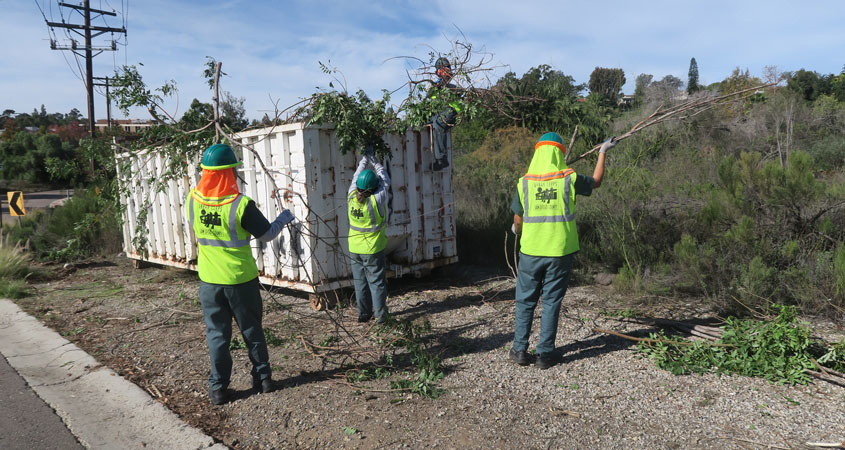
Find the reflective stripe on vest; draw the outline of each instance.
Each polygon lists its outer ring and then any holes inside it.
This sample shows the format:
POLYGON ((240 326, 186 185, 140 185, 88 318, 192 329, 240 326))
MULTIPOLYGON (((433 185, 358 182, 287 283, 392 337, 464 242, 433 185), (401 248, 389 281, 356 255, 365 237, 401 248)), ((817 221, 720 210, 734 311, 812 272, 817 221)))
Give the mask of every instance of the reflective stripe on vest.
POLYGON ((192 229, 197 238, 198 249, 197 266, 200 279, 207 283, 226 285, 235 285, 251 281, 259 275, 250 244, 250 234, 239 224, 246 208, 250 201, 249 197, 240 194, 218 198, 204 197, 193 189, 189 194, 186 202, 187 216, 192 229))
MULTIPOLYGON (((531 256, 554 257, 564 256, 579 251, 579 244, 575 219, 576 215, 574 184, 577 175, 570 168, 563 171, 552 172, 539 175, 529 174, 520 179, 518 189, 523 209, 521 247, 522 253, 531 256)), ((550 170, 557 170, 551 166, 550 170)))
MULTIPOLYGON (((237 212, 239 205, 245 196, 237 195, 230 204, 228 218, 229 240, 226 241, 222 240, 201 238, 197 238, 198 244, 207 246, 233 248, 248 246, 250 239, 239 239, 237 228, 238 217, 237 212)), ((193 228, 195 219, 194 214, 194 195, 189 196, 190 207, 190 223, 193 228)))
POLYGON ((387 240, 384 228, 386 223, 385 214, 379 209, 374 196, 366 198, 367 209, 363 210, 363 204, 357 201, 356 194, 353 190, 348 197, 348 217, 350 228, 348 238, 349 252, 357 254, 376 254, 386 247, 387 240))
MULTIPOLYGON (((378 224, 378 217, 374 213, 373 203, 375 202, 375 198, 371 195, 367 200, 367 205, 370 221, 370 226, 365 228, 359 227, 352 225, 352 221, 350 218, 350 228, 355 231, 362 232, 376 232, 380 230, 384 227, 384 220, 381 220, 378 224)), ((350 197, 350 208, 352 204, 352 200, 355 195, 354 191, 350 197)), ((383 212, 379 211, 379 215, 381 216, 383 212)))

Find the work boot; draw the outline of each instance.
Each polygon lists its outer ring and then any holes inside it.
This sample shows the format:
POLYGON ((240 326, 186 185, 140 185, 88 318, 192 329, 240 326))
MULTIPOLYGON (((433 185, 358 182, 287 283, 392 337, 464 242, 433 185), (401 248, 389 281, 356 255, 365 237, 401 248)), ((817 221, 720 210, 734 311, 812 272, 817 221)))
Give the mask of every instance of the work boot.
POLYGON ((253 389, 260 393, 269 393, 275 390, 275 387, 272 378, 267 378, 259 381, 255 380, 253 382, 253 389))
POLYGON ((559 362, 557 356, 554 352, 549 352, 545 353, 539 353, 537 356, 536 367, 542 370, 550 368, 554 366, 559 362))
POLYGON ((229 400, 229 391, 225 388, 220 388, 222 389, 209 390, 209 396, 210 400, 213 405, 221 405, 227 403, 229 400))
POLYGON ((359 323, 365 323, 371 320, 372 316, 371 315, 361 316, 359 314, 357 321, 359 323))
POLYGON ((521 366, 525 366, 530 364, 528 355, 526 351, 516 351, 512 348, 509 353, 509 359, 515 363, 521 366))
POLYGON ((433 163, 432 170, 435 171, 439 171, 449 166, 448 158, 447 157, 443 157, 443 158, 437 160, 433 163))

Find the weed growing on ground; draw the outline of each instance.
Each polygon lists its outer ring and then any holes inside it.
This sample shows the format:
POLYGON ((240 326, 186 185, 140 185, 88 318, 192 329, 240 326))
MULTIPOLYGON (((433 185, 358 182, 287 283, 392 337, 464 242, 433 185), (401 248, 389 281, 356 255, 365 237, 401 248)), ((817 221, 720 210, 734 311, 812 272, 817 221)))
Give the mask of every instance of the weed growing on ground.
POLYGON ((375 364, 369 367, 351 370, 346 373, 347 382, 359 382, 387 378, 407 369, 406 364, 410 364, 416 370, 416 375, 407 378, 390 381, 391 389, 404 390, 428 398, 435 399, 445 391, 435 386, 444 376, 441 358, 428 351, 425 344, 425 335, 431 332, 431 324, 427 320, 419 323, 415 323, 409 320, 398 320, 389 317, 386 322, 376 327, 375 332, 378 342, 394 352, 386 354, 375 364))

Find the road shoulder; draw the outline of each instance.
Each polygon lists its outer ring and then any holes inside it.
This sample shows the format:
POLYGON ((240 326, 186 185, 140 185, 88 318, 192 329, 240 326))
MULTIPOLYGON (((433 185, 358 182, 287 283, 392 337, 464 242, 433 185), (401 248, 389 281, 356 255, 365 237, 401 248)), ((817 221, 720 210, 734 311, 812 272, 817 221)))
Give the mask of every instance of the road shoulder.
POLYGON ((10 301, 0 298, 0 352, 41 398, 52 407, 82 444, 90 448, 226 449, 199 430, 184 423, 175 414, 153 399, 139 387, 119 376, 79 348, 39 322, 10 301))

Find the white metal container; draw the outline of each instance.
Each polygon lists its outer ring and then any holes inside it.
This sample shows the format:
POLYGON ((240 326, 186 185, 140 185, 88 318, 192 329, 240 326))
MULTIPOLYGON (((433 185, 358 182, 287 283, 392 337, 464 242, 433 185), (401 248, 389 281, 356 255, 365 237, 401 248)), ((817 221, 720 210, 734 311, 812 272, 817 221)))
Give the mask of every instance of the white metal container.
MULTIPOLYGON (((271 195, 278 188, 284 207, 292 211, 297 220, 295 225, 287 227, 274 242, 265 245, 253 239, 251 243, 262 283, 315 293, 352 285, 351 272, 348 262, 348 226, 346 194, 360 156, 340 153, 334 130, 326 127, 306 127, 303 122, 242 132, 236 136, 242 145, 254 149, 266 166, 266 172, 252 152, 243 149, 243 165, 237 168, 240 191, 255 201, 259 209, 271 222, 279 213, 278 201, 271 195)), ((389 264, 388 276, 417 275, 457 261, 451 167, 436 172, 431 170, 432 160, 430 126, 420 130, 412 130, 402 136, 388 135, 383 138, 392 151, 391 160, 383 162, 390 173, 392 195, 391 210, 386 231, 388 242, 386 250, 389 264)), ((154 180, 161 180, 169 164, 163 154, 150 150, 145 152, 117 154, 119 179, 129 192, 120 199, 125 207, 123 232, 125 251, 129 258, 196 270, 197 242, 184 214, 186 194, 199 182, 200 172, 198 161, 188 161, 188 176, 166 183, 164 189, 156 193, 154 180), (148 232, 146 242, 134 240, 145 223, 148 232)))

